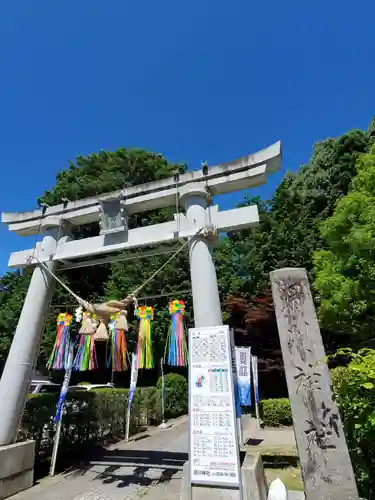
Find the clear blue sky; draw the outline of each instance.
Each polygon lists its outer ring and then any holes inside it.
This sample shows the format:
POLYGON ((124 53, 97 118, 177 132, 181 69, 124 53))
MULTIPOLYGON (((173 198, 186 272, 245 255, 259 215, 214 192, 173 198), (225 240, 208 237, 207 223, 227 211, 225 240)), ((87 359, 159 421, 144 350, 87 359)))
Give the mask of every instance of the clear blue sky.
MULTIPOLYGON (((374 31, 375 5, 373 1, 346 2, 335 0, 296 1, 202 0, 177 1, 77 0, 2 0, 0 4, 0 112, 1 134, 0 161, 1 183, 0 211, 21 211, 35 208, 37 196, 53 186, 56 172, 68 166, 69 159, 103 149, 111 150, 121 147, 139 147, 163 153, 169 160, 186 162, 195 169, 203 159, 212 164, 251 153, 281 138, 284 152, 283 170, 295 170, 309 158, 314 141, 341 134, 351 128, 366 128, 375 110, 375 36, 374 31)), ((9 252, 33 246, 32 241, 8 233, 5 226, 0 229, 0 271, 6 271, 9 252)), ((270 196, 282 177, 282 173, 273 176, 265 186, 256 192, 266 198, 270 196)), ((241 200, 242 195, 237 195, 223 205, 228 206, 241 200)))

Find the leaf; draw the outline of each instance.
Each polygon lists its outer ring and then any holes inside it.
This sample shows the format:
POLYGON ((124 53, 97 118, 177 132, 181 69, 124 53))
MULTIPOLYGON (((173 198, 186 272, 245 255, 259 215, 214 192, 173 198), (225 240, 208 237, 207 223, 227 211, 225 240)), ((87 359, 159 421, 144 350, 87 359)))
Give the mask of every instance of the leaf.
POLYGON ((370 390, 374 388, 374 384, 371 382, 366 382, 360 385, 362 386, 362 387, 366 389, 369 389, 370 390))

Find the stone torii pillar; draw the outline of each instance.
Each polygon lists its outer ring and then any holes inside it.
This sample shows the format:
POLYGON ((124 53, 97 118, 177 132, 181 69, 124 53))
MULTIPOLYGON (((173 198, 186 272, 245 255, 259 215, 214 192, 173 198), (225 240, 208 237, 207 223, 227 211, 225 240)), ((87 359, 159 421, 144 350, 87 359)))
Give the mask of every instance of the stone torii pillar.
MULTIPOLYGON (((135 253, 134 250, 164 243, 178 242, 187 238, 192 238, 189 244, 189 256, 195 320, 195 327, 222 325, 222 319, 215 268, 212 256, 213 238, 216 233, 244 229, 256 225, 259 219, 256 205, 219 212, 218 205, 208 206, 208 193, 213 196, 250 188, 266 183, 267 175, 281 167, 281 145, 279 141, 268 148, 230 163, 221 164, 201 171, 187 172, 179 176, 128 188, 107 194, 50 207, 44 213, 40 210, 23 213, 2 213, 2 222, 9 224, 9 229, 20 235, 38 235, 41 228, 49 228, 43 241, 34 248, 11 254, 8 267, 23 268, 30 266, 30 258, 36 257, 52 270, 77 268, 119 260, 114 253, 130 249, 128 256, 121 256, 121 261, 166 253, 172 253, 177 247, 162 248, 135 253), (128 230, 127 220, 129 215, 175 205, 177 192, 187 215, 176 213, 173 221, 128 230), (74 225, 83 226, 95 222, 101 222, 101 230, 98 236, 72 241, 65 237, 57 242, 57 227, 74 225), (197 236, 198 229, 203 229, 197 236)), ((52 292, 52 278, 38 265, 34 272, 0 383, 0 401, 6 401, 0 419, 0 479, 6 483, 2 475, 1 464, 8 462, 14 446, 19 447, 23 444, 13 445, 25 404, 45 318, 49 296, 52 292)), ((31 445, 26 443, 25 448, 20 451, 16 462, 29 465, 25 480, 25 470, 13 469, 7 474, 14 477, 21 473, 23 486, 18 486, 11 478, 12 494, 29 486, 33 465, 31 445)))
POLYGON ((194 224, 197 230, 201 227, 207 228, 206 232, 211 234, 204 234, 196 236, 189 244, 189 257, 193 304, 195 326, 200 327, 216 325, 222 325, 222 320, 221 307, 216 274, 215 266, 212 254, 214 242, 211 240, 216 237, 209 221, 208 193, 204 186, 196 185, 186 189, 181 189, 180 202, 184 207, 186 212, 186 216, 190 223, 194 224))
MULTIPOLYGON (((37 265, 34 270, 20 316, 14 337, 1 378, 0 389, 0 401, 6 401, 2 408, 0 420, 0 445, 12 444, 16 436, 27 397, 28 388, 31 378, 40 343, 40 337, 44 324, 51 296, 54 289, 54 281, 50 274, 41 267, 37 265)), ((62 242, 67 240, 59 223, 50 223, 40 229, 44 232, 44 237, 39 246, 39 255, 47 259, 46 265, 52 272, 56 272, 58 265, 57 261, 52 260, 56 250, 58 241, 62 242)))

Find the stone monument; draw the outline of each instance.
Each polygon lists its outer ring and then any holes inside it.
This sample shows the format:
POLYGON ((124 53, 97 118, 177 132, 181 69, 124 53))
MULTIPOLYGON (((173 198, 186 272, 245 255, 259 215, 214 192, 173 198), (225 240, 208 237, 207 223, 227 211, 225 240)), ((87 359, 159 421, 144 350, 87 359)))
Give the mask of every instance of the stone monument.
POLYGON ((295 268, 285 268, 270 273, 273 297, 293 418, 294 427, 305 490, 306 500, 358 500, 358 493, 341 420, 337 406, 332 397, 332 384, 328 366, 324 362, 325 352, 307 276, 305 269, 295 268))

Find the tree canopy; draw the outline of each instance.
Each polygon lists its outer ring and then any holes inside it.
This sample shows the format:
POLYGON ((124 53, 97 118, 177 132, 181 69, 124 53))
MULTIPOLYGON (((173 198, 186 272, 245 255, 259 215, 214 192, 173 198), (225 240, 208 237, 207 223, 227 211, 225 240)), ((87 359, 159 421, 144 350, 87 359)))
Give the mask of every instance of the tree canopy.
POLYGON ((314 251, 314 260, 316 271, 316 279, 315 284, 320 296, 320 317, 325 327, 331 330, 347 334, 350 338, 349 342, 353 345, 364 341, 373 335, 373 324, 375 315, 375 162, 375 146, 369 153, 360 157, 357 163, 357 173, 352 182, 352 187, 347 195, 339 199, 332 215, 321 224, 321 235, 328 249, 314 251))
POLYGON ((223 241, 218 253, 219 261, 219 273, 222 289, 237 294, 244 295, 249 298, 262 295, 269 285, 269 272, 275 269, 285 267, 305 267, 311 275, 313 267, 312 255, 315 249, 324 248, 325 244, 320 233, 320 224, 333 213, 335 204, 339 198, 347 194, 352 179, 356 171, 356 160, 372 145, 372 134, 367 131, 353 130, 336 139, 329 139, 315 144, 310 162, 295 173, 288 173, 277 189, 272 199, 268 202, 251 199, 246 203, 258 203, 260 215, 260 223, 258 227, 231 235, 223 241))
POLYGON ((93 196, 123 188, 164 178, 172 175, 176 172, 182 173, 187 169, 185 165, 169 163, 162 155, 138 149, 128 149, 122 148, 113 152, 103 151, 91 154, 86 157, 82 156, 77 157, 76 162, 71 162, 69 168, 58 173, 56 177, 56 183, 52 191, 46 191, 38 200, 39 204, 43 202, 52 205, 61 203, 65 197, 72 201, 93 196))

